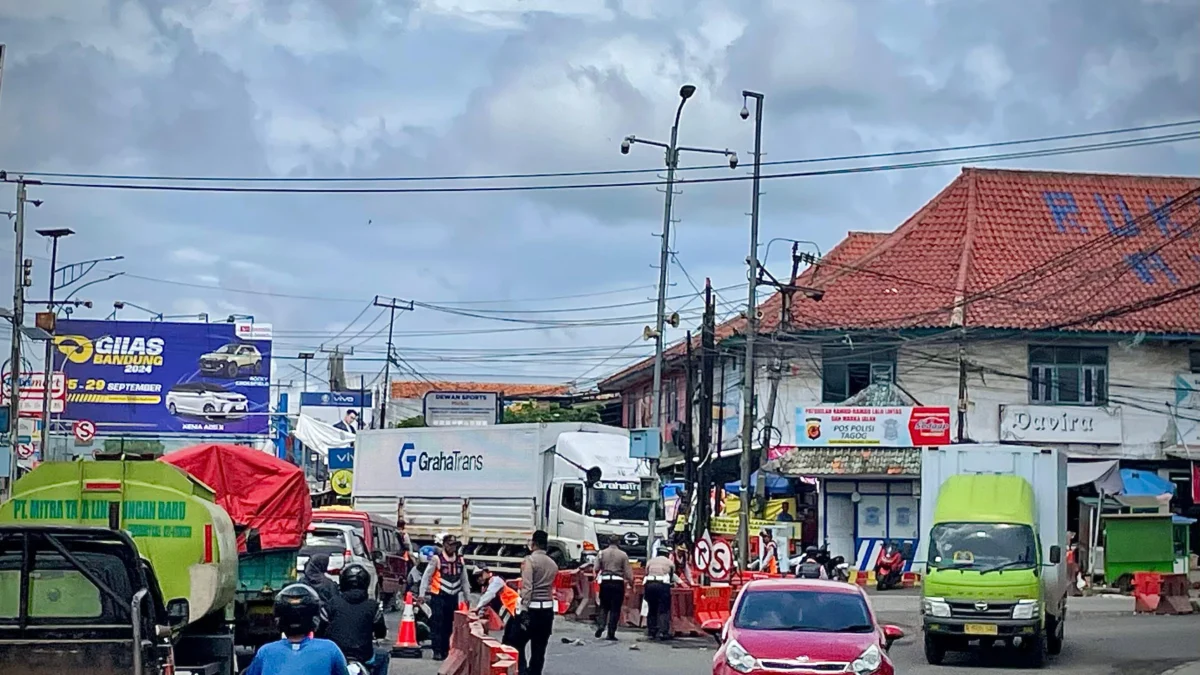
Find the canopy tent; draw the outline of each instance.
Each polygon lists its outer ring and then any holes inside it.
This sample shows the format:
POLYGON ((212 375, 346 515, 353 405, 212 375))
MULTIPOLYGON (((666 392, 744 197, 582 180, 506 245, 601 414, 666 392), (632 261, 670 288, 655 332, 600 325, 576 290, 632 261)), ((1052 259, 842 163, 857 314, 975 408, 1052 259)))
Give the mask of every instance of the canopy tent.
POLYGON ((1068 487, 1077 487, 1088 484, 1094 484, 1097 490, 1111 495, 1122 492, 1122 486, 1118 460, 1110 460, 1106 461, 1074 462, 1068 463, 1068 487))
POLYGON ((1120 474, 1122 489, 1117 495, 1117 499, 1127 506, 1134 508, 1154 508, 1168 502, 1175 492, 1175 486, 1171 481, 1164 479, 1153 472, 1130 469, 1121 469, 1120 474))
MULTIPOLYGON (((765 482, 766 492, 768 496, 779 496, 791 494, 792 492, 788 479, 782 476, 769 473, 765 475, 765 482)), ((734 481, 724 484, 725 491, 734 494, 740 494, 740 481, 734 481)), ((756 485, 760 471, 754 471, 750 477, 750 482, 751 486, 756 485)))

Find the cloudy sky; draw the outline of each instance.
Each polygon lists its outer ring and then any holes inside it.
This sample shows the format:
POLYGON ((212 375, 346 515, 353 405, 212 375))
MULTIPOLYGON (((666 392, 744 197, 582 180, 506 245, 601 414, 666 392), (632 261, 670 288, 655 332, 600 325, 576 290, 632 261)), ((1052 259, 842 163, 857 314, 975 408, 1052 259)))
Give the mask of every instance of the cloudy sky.
MULTIPOLYGON (((167 176, 363 178, 593 171, 661 168, 662 152, 645 145, 622 157, 617 146, 627 133, 666 141, 681 83, 699 88, 683 112, 682 144, 738 151, 742 167, 688 172, 688 177, 745 175, 754 126, 738 117, 746 87, 766 94, 764 144, 767 161, 852 155, 1077 133, 1200 118, 1200 0, 302 0, 0 0, 0 39, 9 46, 0 95, 0 168, 10 171, 167 176)), ((492 316, 485 320, 420 307, 397 320, 397 343, 415 368, 428 377, 544 381, 596 378, 649 351, 638 336, 651 314, 663 196, 654 186, 507 192, 344 194, 195 193, 36 187, 30 196, 46 202, 27 217, 30 229, 69 226, 79 233, 62 244, 60 261, 124 255, 92 274, 126 273, 80 292, 97 307, 75 315, 104 317, 117 299, 169 314, 250 314, 275 326, 277 356, 332 344, 356 345, 356 369, 379 370, 386 325, 367 304, 376 293, 492 316)), ((810 240, 827 252, 848 229, 891 230, 957 174, 958 166, 765 181, 761 237, 810 240)), ((698 315, 692 284, 711 276, 729 310, 744 300, 749 182, 684 185, 676 201, 671 304, 690 326, 698 315)), ((1000 163, 1012 167, 1189 174, 1200 169, 1200 143, 1190 143, 1000 163)), ((251 184, 287 188, 518 186, 653 180, 654 172, 595 177, 379 182, 251 184)), ((771 245, 767 264, 785 274, 787 243, 771 245)), ((39 284, 44 284, 48 247, 32 240, 39 284)), ((720 164, 720 156, 683 155, 683 166, 720 164)), ((886 159, 799 165, 811 169, 884 163, 886 159)), ((291 367, 280 366, 275 377, 299 377, 291 367)), ((13 187, 5 186, 0 198, 11 209, 13 187)), ((144 318, 146 313, 126 307, 121 318, 144 318)), ((11 285, 11 265, 4 265, 0 283, 11 285)))

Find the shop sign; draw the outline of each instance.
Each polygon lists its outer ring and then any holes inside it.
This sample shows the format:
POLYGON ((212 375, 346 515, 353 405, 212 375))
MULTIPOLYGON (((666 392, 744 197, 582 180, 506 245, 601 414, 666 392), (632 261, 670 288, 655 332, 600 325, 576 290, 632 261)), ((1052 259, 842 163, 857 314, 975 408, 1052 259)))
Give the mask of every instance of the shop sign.
POLYGON ((1000 405, 1000 440, 1014 442, 1104 444, 1120 444, 1122 440, 1122 413, 1120 407, 1007 405, 1000 405))
POLYGON ((949 407, 886 407, 827 406, 796 408, 796 443, 802 447, 861 446, 902 448, 950 445, 951 416, 949 407))

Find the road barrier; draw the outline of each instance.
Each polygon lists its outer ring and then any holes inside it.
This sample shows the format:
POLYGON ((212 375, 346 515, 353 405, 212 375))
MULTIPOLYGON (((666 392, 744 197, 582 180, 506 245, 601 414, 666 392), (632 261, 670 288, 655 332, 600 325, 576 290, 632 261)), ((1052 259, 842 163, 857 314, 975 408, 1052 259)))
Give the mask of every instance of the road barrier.
POLYGON ((671 589, 670 627, 673 635, 678 636, 697 636, 702 635, 701 623, 697 621, 694 599, 694 589, 687 587, 677 587, 671 589))
POLYGON ((455 613, 450 653, 438 669, 438 675, 516 675, 518 671, 518 655, 515 649, 501 644, 489 636, 483 622, 473 617, 467 612, 460 611, 455 613))
POLYGON ((730 616, 733 599, 733 589, 729 586, 714 586, 704 587, 693 587, 693 601, 696 621, 702 626, 714 621, 724 624, 730 616))

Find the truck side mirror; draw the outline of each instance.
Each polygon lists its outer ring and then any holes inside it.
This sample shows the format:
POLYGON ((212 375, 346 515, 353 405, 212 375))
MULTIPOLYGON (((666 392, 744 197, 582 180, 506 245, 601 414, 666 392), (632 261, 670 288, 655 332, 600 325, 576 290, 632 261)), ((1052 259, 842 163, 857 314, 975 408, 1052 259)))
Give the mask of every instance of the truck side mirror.
POLYGON ((1062 559, 1062 555, 1060 546, 1055 545, 1050 547, 1049 554, 1049 562, 1056 565, 1060 563, 1062 559))
POLYGON ((174 599, 167 603, 166 610, 168 625, 174 628, 180 627, 188 621, 190 610, 189 602, 185 599, 174 599))

